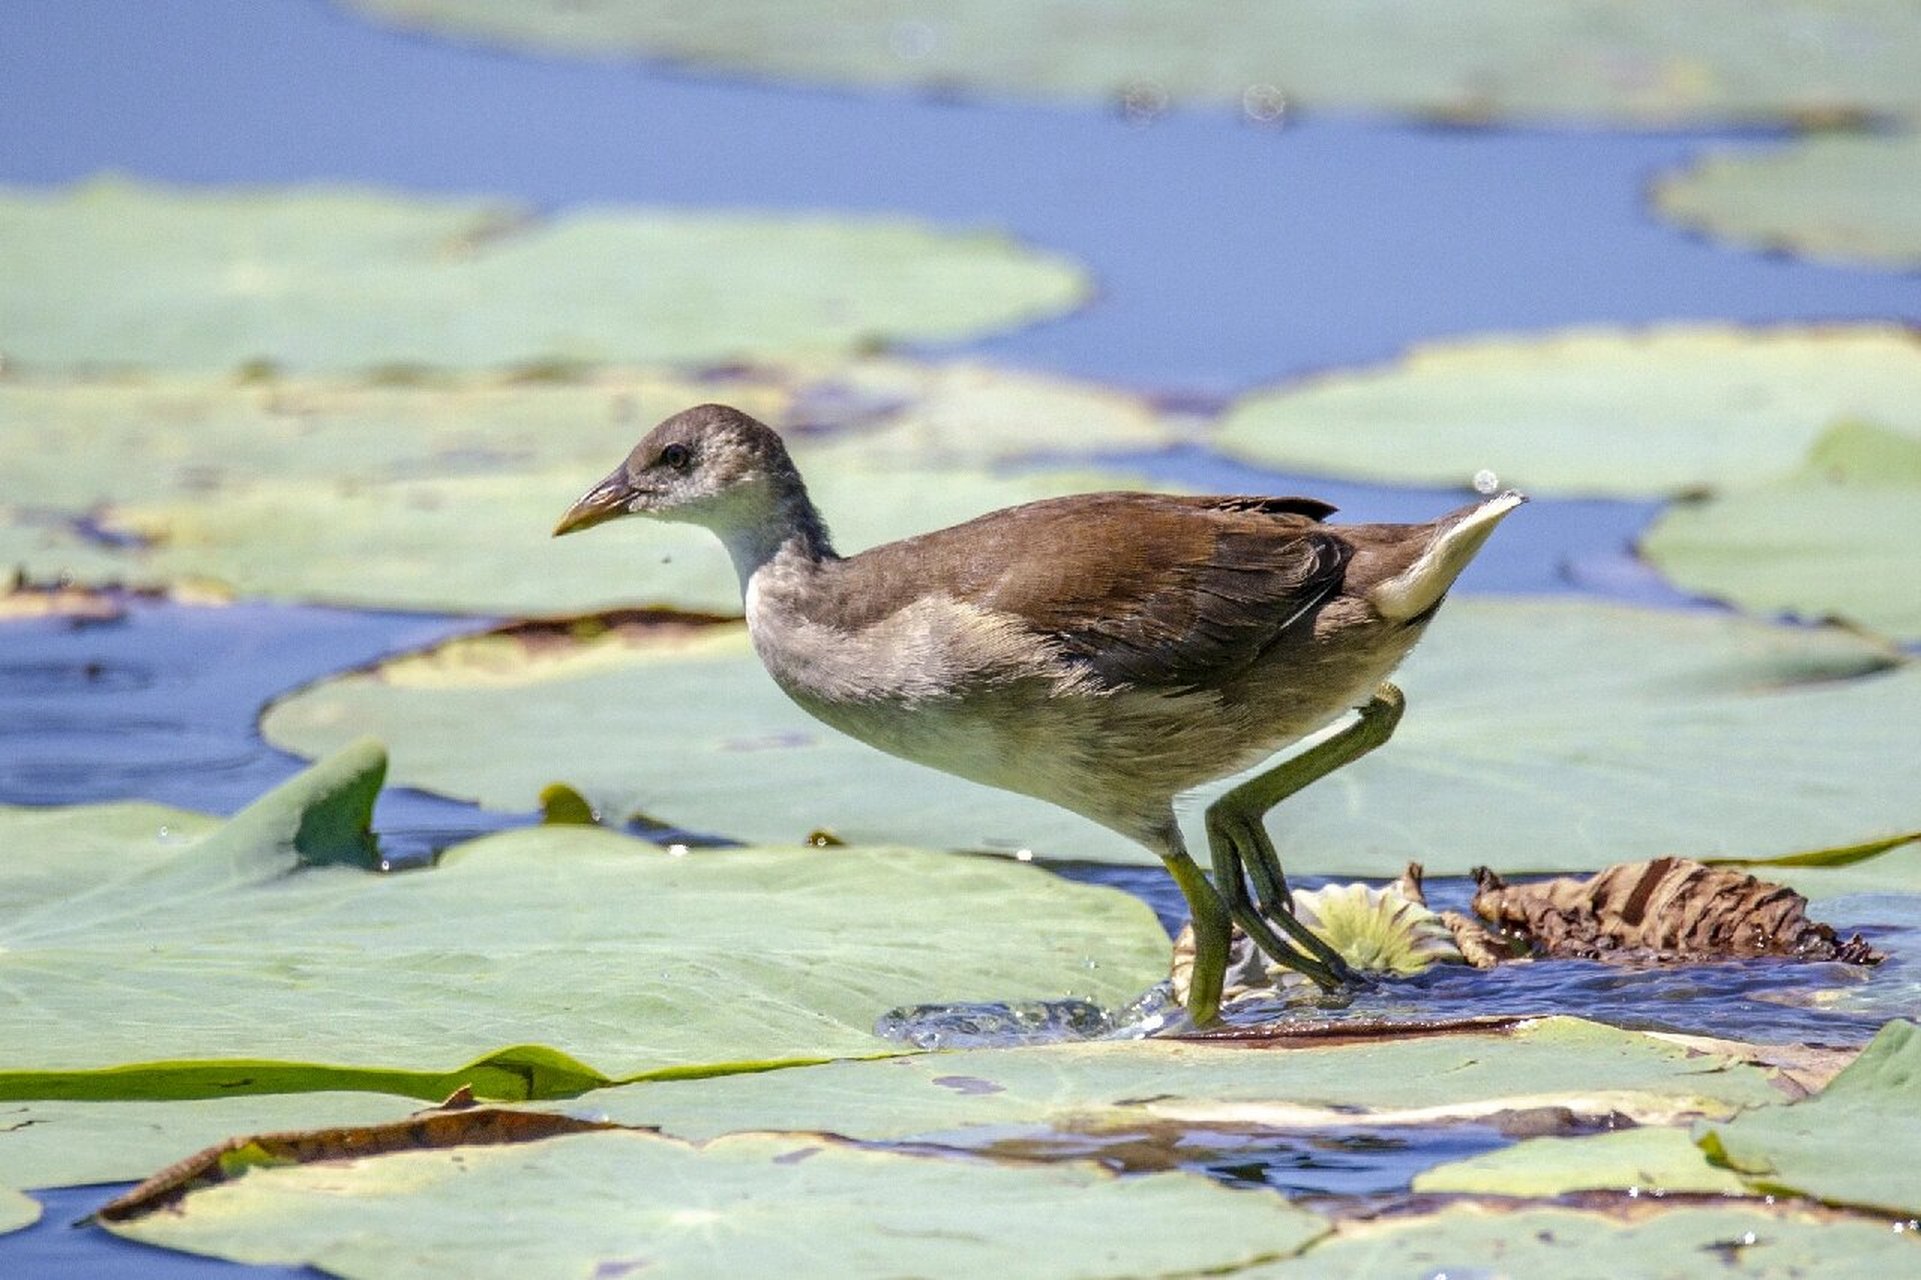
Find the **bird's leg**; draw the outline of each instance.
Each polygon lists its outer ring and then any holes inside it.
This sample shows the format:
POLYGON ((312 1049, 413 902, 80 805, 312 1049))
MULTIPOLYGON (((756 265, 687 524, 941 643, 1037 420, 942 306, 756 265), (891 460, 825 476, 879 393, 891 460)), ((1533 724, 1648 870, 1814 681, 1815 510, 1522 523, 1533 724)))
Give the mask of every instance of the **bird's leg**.
POLYGON ((1221 890, 1235 900, 1227 882, 1239 884, 1243 871, 1252 880, 1262 913, 1313 954, 1316 963, 1302 966, 1300 953, 1287 946, 1285 956, 1267 947, 1255 931, 1241 926, 1277 963, 1300 970, 1330 991, 1353 976, 1338 954, 1294 917, 1287 883, 1277 855, 1263 825, 1264 815, 1284 799, 1389 740, 1406 706, 1403 694, 1394 684, 1383 682, 1353 725, 1224 794, 1206 810, 1206 825, 1221 890))
POLYGON ((1247 867, 1231 839, 1224 838, 1217 830, 1210 811, 1208 827, 1215 882, 1232 919, 1258 948, 1275 962, 1308 975, 1322 987, 1330 990, 1338 987, 1347 975, 1344 962, 1302 926, 1295 925, 1308 934, 1309 945, 1320 944, 1316 955, 1305 954, 1279 937, 1249 894, 1247 867), (1315 956, 1324 950, 1333 962, 1315 956))
POLYGON ((1157 851, 1181 890, 1189 908, 1194 937, 1194 952, 1186 1007, 1195 1024, 1204 1026, 1217 1020, 1228 958, 1231 931, 1230 914, 1217 891, 1185 849, 1177 830, 1172 831, 1171 838, 1157 851))

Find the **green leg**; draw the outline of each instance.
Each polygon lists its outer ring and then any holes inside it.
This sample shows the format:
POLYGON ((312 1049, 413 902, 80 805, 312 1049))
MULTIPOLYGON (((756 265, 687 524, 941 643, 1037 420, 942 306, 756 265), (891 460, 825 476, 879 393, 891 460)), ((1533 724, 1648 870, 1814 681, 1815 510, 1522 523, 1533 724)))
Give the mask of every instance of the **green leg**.
POLYGON ((1284 799, 1388 741, 1404 710, 1405 698, 1396 686, 1383 682, 1352 726, 1224 794, 1206 811, 1206 824, 1217 877, 1230 904, 1246 898, 1242 875, 1252 880, 1260 911, 1249 904, 1248 915, 1264 915, 1295 939, 1313 958, 1312 964, 1299 963, 1307 957, 1284 943, 1278 952, 1263 940, 1262 933, 1276 942, 1271 928, 1257 932, 1242 921, 1242 928, 1277 963, 1299 970, 1330 991, 1353 977, 1343 959, 1292 916, 1290 893, 1278 857, 1264 827, 1265 814, 1284 799))
POLYGON ((1202 1027, 1217 1020, 1228 958, 1231 930, 1229 910, 1197 864, 1187 854, 1176 831, 1171 843, 1158 852, 1181 890, 1189 908, 1194 935, 1194 957, 1186 1005, 1191 1019, 1202 1027))

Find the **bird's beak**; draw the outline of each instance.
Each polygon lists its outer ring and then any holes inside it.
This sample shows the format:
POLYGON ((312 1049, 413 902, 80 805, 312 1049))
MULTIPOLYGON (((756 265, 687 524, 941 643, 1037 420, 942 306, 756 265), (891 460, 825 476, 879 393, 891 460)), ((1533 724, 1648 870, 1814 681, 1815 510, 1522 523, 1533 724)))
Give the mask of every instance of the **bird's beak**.
POLYGON ((563 516, 552 533, 556 537, 577 532, 629 514, 630 504, 642 494, 630 481, 623 465, 601 481, 575 502, 563 516))

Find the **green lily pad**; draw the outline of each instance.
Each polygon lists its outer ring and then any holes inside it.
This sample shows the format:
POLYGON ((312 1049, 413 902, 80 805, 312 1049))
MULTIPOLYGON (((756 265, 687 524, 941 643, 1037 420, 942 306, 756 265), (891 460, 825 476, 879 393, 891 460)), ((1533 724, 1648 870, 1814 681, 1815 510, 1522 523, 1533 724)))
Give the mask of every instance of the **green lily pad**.
POLYGON ((1879 1223, 1837 1220, 1803 1212, 1754 1206, 1684 1208, 1639 1202, 1612 1212, 1521 1206, 1507 1208, 1464 1202, 1423 1214, 1388 1215, 1340 1224, 1337 1232, 1316 1242, 1302 1256, 1240 1271, 1236 1280, 1346 1280, 1358 1276, 1409 1277, 1470 1276, 1633 1276, 1640 1280, 1698 1280, 1703 1276, 1773 1280, 1841 1274, 1869 1276, 1909 1274, 1921 1260, 1921 1251, 1910 1237, 1879 1223))
POLYGON ((1668 508, 1642 540, 1642 552, 1678 586, 1755 612, 1792 614, 1807 618, 1838 617, 1906 640, 1921 639, 1921 439, 1860 424, 1842 424, 1823 436, 1800 471, 1772 483, 1743 488, 1668 508))
POLYGON ((1728 1051, 1704 1052, 1663 1038, 1568 1018, 1543 1018, 1507 1031, 1375 1039, 1338 1046, 1287 1047, 1164 1041, 1088 1043, 951 1052, 859 1062, 838 1062, 765 1074, 654 1082, 596 1091, 557 1105, 570 1114, 647 1127, 697 1141, 744 1129, 807 1129, 868 1141, 925 1138, 980 1144, 1019 1126, 1096 1131, 1155 1121, 1300 1129, 1360 1123, 1424 1123, 1551 1106, 1594 1117, 1617 1111, 1651 1120, 1701 1113, 1719 1114, 1780 1099, 1768 1069, 1728 1051))
POLYGON ((1728 1170, 1712 1166, 1683 1129, 1655 1126, 1575 1138, 1537 1137, 1507 1148, 1436 1166, 1416 1175, 1411 1188, 1417 1193, 1456 1193, 1545 1198, 1586 1190, 1633 1190, 1641 1193, 1746 1194, 1746 1184, 1728 1170))
POLYGON ((848 352, 881 341, 953 341, 1062 314, 1080 303, 1088 287, 1078 268, 990 233, 942 231, 907 219, 584 209, 545 220, 501 202, 408 198, 372 190, 258 189, 235 193, 154 186, 115 180, 60 191, 0 190, 0 238, 10 265, 0 284, 0 353, 26 365, 226 370, 255 360, 305 372, 385 367, 480 368, 539 362, 588 363, 715 361, 772 353, 848 352))
POLYGON ((32 1225, 39 1220, 42 1210, 37 1201, 10 1187, 0 1186, 0 1236, 32 1225))
POLYGON ((333 1125, 366 1125, 401 1119, 420 1108, 417 1100, 367 1092, 336 1092, 257 1095, 157 1102, 133 1101, 29 1101, 0 1103, 0 1176, 23 1188, 61 1187, 136 1180, 233 1135, 333 1125))
POLYGON ((1167 938, 1147 906, 1118 891, 1068 883, 1031 867, 892 849, 724 849, 682 856, 602 830, 566 826, 520 830, 455 846, 434 870, 380 876, 353 864, 385 757, 376 744, 360 742, 293 780, 198 840, 157 839, 151 811, 74 809, 0 819, 0 991, 17 993, 0 1044, 0 1098, 156 1097, 356 1088, 445 1096, 449 1069, 488 1053, 473 1087, 490 1096, 556 1096, 641 1073, 715 1071, 892 1051, 871 1029, 880 1013, 903 1003, 1082 996, 1110 1004, 1129 998, 1165 973, 1167 938))
POLYGON ((1921 266, 1921 134, 1855 136, 1830 133, 1800 138, 1772 151, 1709 152, 1698 164, 1661 180, 1652 191, 1655 210, 1671 221, 1741 245, 1825 259, 1911 269, 1921 266))
POLYGON ((652 370, 612 371, 558 384, 474 378, 417 387, 305 381, 244 385, 180 378, 123 382, 1 382, 0 441, 0 567, 22 566, 36 578, 162 586, 211 582, 240 595, 446 612, 573 612, 635 604, 738 613, 740 589, 719 542, 704 530, 667 524, 557 543, 548 536, 561 511, 618 461, 652 420, 704 400, 723 399, 777 423, 792 423, 796 453, 848 550, 968 518, 1005 504, 1087 488, 1140 486, 1136 477, 1102 472, 1004 472, 999 465, 1026 452, 1138 447, 1170 439, 1168 426, 1140 398, 1047 377, 880 360, 771 367, 708 381, 652 370), (73 522, 85 514, 119 540, 112 546, 79 535, 73 522))
POLYGON ((1148 1276, 1231 1270, 1296 1249, 1326 1229, 1322 1220, 1275 1197, 1241 1194, 1189 1173, 1123 1179, 1082 1163, 1043 1166, 966 1162, 862 1150, 810 1135, 737 1135, 697 1147, 646 1133, 606 1131, 525 1144, 400 1153, 368 1159, 250 1170, 237 1180, 189 1193, 174 1210, 109 1225, 116 1233, 150 1244, 254 1263, 309 1264, 341 1277, 615 1275, 642 1269, 653 1275, 843 1277, 853 1275, 1148 1276))
MULTIPOLYGON (((600 466, 399 481, 372 488, 343 483, 328 490, 294 484, 258 485, 230 498, 116 506, 107 523, 150 544, 128 556, 141 578, 161 581, 214 578, 242 596, 451 612, 552 613, 644 605, 738 614, 742 595, 732 565, 712 532, 692 526, 637 522, 591 539, 551 540, 550 528, 575 497, 624 455, 624 447, 600 466)), ((1008 474, 971 470, 910 470, 870 466, 851 447, 844 463, 817 467, 813 491, 847 551, 949 524, 1015 503, 1091 489, 1142 486, 1110 473, 1051 470, 1008 474)))
POLYGON ((1869 420, 1911 437, 1921 437, 1921 340, 1907 330, 1866 326, 1767 330, 1680 326, 1637 332, 1599 330, 1526 338, 1496 338, 1424 345, 1392 365, 1326 376, 1248 396, 1228 413, 1216 441, 1222 450, 1262 465, 1395 483, 1463 485, 1481 469, 1492 469, 1504 483, 1538 493, 1639 497, 1764 481, 1794 471, 1820 433, 1841 419, 1869 420))
POLYGON ((1697 1126, 1696 1140, 1709 1157, 1739 1173, 1754 1190, 1767 1193, 1805 1195, 1825 1201, 1904 1215, 1921 1214, 1921 1168, 1905 1156, 1921 1138, 1921 1118, 1913 1104, 1921 1082, 1921 1027, 1911 1021, 1895 1021, 1886 1025, 1861 1055, 1817 1096, 1798 1103, 1755 1110, 1730 1121, 1697 1126))
POLYGON ((1912 69, 1921 59, 1921 40, 1907 10, 1886 0, 1826 4, 1795 0, 1758 10, 1727 0, 1675 9, 1656 0, 1586 0, 1545 7, 1514 0, 1482 0, 1438 9, 1379 0, 1283 0, 1262 4, 1161 3, 1102 7, 1091 22, 1084 6, 1063 0, 942 5, 931 0, 871 0, 824 9, 750 0, 719 12, 687 2, 519 0, 344 0, 349 7, 397 25, 551 53, 670 61, 798 83, 921 88, 1102 102, 1118 98, 1137 116, 1166 107, 1167 100, 1233 103, 1260 121, 1290 106, 1466 119, 1671 126, 1733 120, 1826 120, 1872 114, 1921 115, 1912 69))
MULTIPOLYGON (((1460 874, 1481 863, 1503 871, 1585 869, 1665 855, 1762 857, 1916 829, 1921 815, 1909 784, 1921 733, 1921 667, 1845 631, 1780 628, 1726 616, 1564 601, 1462 602, 1447 606, 1399 676, 1411 708, 1392 743, 1283 804, 1270 821, 1290 869, 1394 877, 1414 858, 1432 874, 1460 874)), ((575 650, 486 636, 323 682, 270 707, 261 730, 272 744, 311 757, 369 730, 393 744, 396 777, 407 784, 508 811, 530 810, 544 784, 560 777, 581 787, 608 814, 637 810, 687 828, 754 840, 792 841, 818 826, 860 842, 898 840, 936 847, 1027 849, 1048 857, 1150 863, 1146 851, 1067 813, 888 758, 807 719, 765 677, 740 631, 717 630, 698 645, 673 632, 611 637, 575 650)))

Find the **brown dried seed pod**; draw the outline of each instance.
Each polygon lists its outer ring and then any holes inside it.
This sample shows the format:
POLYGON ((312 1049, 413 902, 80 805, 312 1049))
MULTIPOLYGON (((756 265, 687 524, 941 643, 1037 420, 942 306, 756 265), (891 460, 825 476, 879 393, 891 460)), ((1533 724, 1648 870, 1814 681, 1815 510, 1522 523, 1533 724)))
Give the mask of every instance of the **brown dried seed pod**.
POLYGON ((1806 918, 1807 899, 1789 889, 1742 872, 1677 858, 1662 858, 1647 862, 1617 865, 1586 879, 1568 877, 1527 885, 1509 886, 1488 868, 1476 868, 1475 912, 1502 929, 1526 937, 1539 953, 1552 957, 1695 960, 1771 955, 1872 965, 1882 958, 1857 935, 1839 942, 1830 926, 1806 918))

